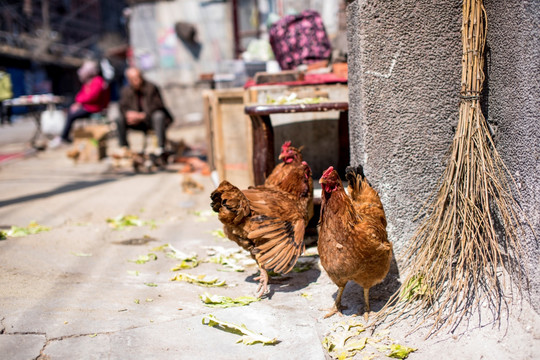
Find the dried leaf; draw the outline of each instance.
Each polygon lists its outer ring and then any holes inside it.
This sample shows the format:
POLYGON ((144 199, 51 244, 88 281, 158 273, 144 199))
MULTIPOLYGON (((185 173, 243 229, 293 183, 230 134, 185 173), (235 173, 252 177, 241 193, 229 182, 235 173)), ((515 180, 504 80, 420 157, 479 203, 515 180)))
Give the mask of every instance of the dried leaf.
POLYGON ((397 344, 392 344, 390 347, 391 352, 386 356, 399 359, 406 359, 412 351, 413 352, 417 350, 417 349, 404 346, 397 344))
POLYGON ((229 307, 244 306, 248 305, 253 302, 259 301, 260 299, 255 297, 249 296, 241 296, 234 299, 230 297, 217 295, 211 295, 206 292, 198 296, 206 306, 211 307, 227 308, 229 307))
POLYGON ((51 227, 43 226, 34 221, 31 221, 27 227, 22 227, 14 226, 13 225, 9 231, 7 231, 6 235, 10 237, 21 237, 51 230, 51 227))
POLYGON ((144 264, 150 261, 154 261, 157 260, 157 255, 153 253, 149 253, 148 255, 139 255, 139 257, 137 259, 133 260, 127 260, 138 264, 144 264))
POLYGON ((183 273, 179 273, 169 280, 171 281, 183 281, 201 286, 208 287, 217 287, 226 286, 226 282, 224 280, 222 281, 216 278, 206 280, 206 275, 202 275, 194 276, 183 273))
POLYGON ((203 317, 202 320, 202 324, 217 328, 234 334, 240 335, 242 337, 236 343, 242 343, 246 345, 252 345, 257 343, 261 343, 264 345, 273 345, 279 342, 276 338, 271 339, 260 334, 254 332, 250 330, 244 325, 238 325, 231 323, 218 320, 214 315, 210 314, 203 317))

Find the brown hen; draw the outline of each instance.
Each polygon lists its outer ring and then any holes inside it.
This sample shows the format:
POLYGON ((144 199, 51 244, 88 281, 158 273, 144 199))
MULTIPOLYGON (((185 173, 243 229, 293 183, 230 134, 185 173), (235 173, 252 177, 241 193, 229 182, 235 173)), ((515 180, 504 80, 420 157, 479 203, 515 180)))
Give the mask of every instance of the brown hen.
MULTIPOLYGON (((309 169, 309 167, 302 157, 301 149, 292 146, 290 141, 286 141, 282 146, 279 158, 283 162, 276 166, 266 180, 262 187, 284 191, 296 197, 300 198, 304 189, 296 185, 303 181, 302 177, 306 176, 305 172, 306 168, 309 169)), ((310 171, 309 175, 309 187, 307 208, 308 214, 308 221, 313 217, 313 183, 310 171)))
POLYGON ((329 317, 340 311, 341 299, 346 283, 350 280, 354 281, 364 288, 365 314, 366 322, 370 312, 369 302, 369 289, 383 280, 388 273, 392 256, 392 244, 387 240, 386 221, 383 207, 378 194, 369 184, 363 173, 363 169, 360 165, 358 168, 348 167, 346 171, 346 176, 349 182, 348 190, 350 197, 345 191, 338 173, 331 167, 325 171, 320 181, 322 185, 322 199, 318 246, 321 263, 331 279, 339 288, 333 309, 324 317, 329 317))
POLYGON ((304 245, 303 241, 305 228, 308 222, 308 205, 312 188, 311 169, 305 163, 301 165, 302 173, 298 178, 296 173, 283 179, 282 185, 291 191, 283 191, 278 187, 273 188, 261 186, 256 188, 241 190, 224 180, 211 195, 213 211, 218 212, 218 218, 224 225, 224 231, 228 238, 247 250, 256 261, 261 271, 260 277, 256 279, 260 281, 257 291, 259 297, 268 291, 268 270, 285 273, 291 271, 297 260, 304 250, 304 245))

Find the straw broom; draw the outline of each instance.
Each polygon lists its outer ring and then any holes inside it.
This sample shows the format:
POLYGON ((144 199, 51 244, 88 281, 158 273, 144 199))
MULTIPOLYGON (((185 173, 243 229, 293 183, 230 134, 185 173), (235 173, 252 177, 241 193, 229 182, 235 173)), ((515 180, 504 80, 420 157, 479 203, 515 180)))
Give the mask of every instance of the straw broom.
POLYGON ((504 307, 508 310, 503 291, 506 287, 504 272, 519 277, 517 284, 525 274, 520 264, 521 250, 517 235, 523 230, 517 216, 520 209, 514 197, 510 186, 514 181, 497 151, 487 123, 481 111, 480 100, 484 79, 484 49, 486 37, 487 19, 482 0, 463 0, 462 36, 463 48, 461 90, 458 125, 451 149, 451 155, 436 195, 424 209, 425 218, 410 242, 405 258, 408 274, 400 288, 380 312, 376 320, 380 321, 391 315, 396 315, 392 323, 406 316, 414 316, 419 322, 417 328, 429 320, 433 324, 427 336, 448 327, 454 330, 460 322, 475 311, 481 303, 487 304, 498 321, 504 307))

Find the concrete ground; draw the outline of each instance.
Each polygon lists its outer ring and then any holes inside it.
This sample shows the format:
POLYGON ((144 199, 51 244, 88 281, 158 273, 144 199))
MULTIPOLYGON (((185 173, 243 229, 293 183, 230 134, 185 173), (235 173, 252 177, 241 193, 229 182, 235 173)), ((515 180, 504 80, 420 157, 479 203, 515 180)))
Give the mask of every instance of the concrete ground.
MULTIPOLYGON (((154 247, 168 243, 184 253, 196 253, 201 261, 208 258, 207 247, 237 248, 236 244, 213 234, 222 225, 209 211, 209 194, 214 186, 209 178, 195 173, 192 178, 204 186, 204 190, 192 194, 181 191, 182 176, 174 165, 167 171, 136 175, 128 168, 114 168, 110 162, 75 164, 65 157, 64 150, 49 150, 0 167, 0 226, 5 230, 13 225, 26 226, 31 220, 52 227, 50 231, 0 241, 0 359, 324 359, 330 357, 322 345, 323 338, 339 322, 363 319, 351 316, 363 308, 362 289, 354 284, 348 284, 344 295, 345 315, 323 319, 324 309, 331 307, 337 289, 319 267, 317 257, 303 257, 302 261, 315 261, 314 267, 304 272, 292 273, 272 281, 269 297, 246 306, 221 309, 205 307, 198 296, 205 292, 233 297, 254 294, 256 287, 253 277, 257 268, 248 265, 244 272, 227 272, 223 265, 205 262, 183 273, 219 278, 226 281, 228 287, 206 288, 183 282, 169 281, 176 274, 170 270, 179 262, 156 251, 158 259, 140 265, 129 261, 148 254, 154 247), (272 346, 237 344, 238 335, 203 325, 202 318, 211 313, 221 320, 245 325, 250 329, 280 341, 272 346), (136 215, 156 224, 115 230, 105 220, 118 215, 136 215)), ((405 337, 412 324, 404 321, 390 328, 388 333, 396 342, 419 349, 408 359, 538 359, 540 348, 540 322, 537 315, 524 304, 498 327, 488 323, 470 323, 468 330, 453 334, 443 334, 423 341, 424 329, 405 337)), ((380 309, 398 284, 395 275, 371 290, 372 310, 380 309)), ((201 128, 175 129, 172 135, 190 142, 205 139, 201 128)), ((370 354, 366 348, 354 358, 361 359, 370 354)), ((387 358, 372 350, 376 358, 387 358)), ((4 139, 0 149, 11 141, 4 139)))

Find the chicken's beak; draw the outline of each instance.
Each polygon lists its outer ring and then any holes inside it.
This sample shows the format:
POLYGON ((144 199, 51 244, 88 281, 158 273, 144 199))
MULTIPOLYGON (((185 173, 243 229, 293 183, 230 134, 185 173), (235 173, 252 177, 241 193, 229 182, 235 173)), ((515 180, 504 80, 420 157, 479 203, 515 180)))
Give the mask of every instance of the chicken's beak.
POLYGON ((322 178, 319 180, 319 184, 326 184, 327 182, 328 181, 324 178, 322 178))
POLYGON ((281 153, 278 158, 280 160, 281 160, 286 156, 282 153, 281 153))

